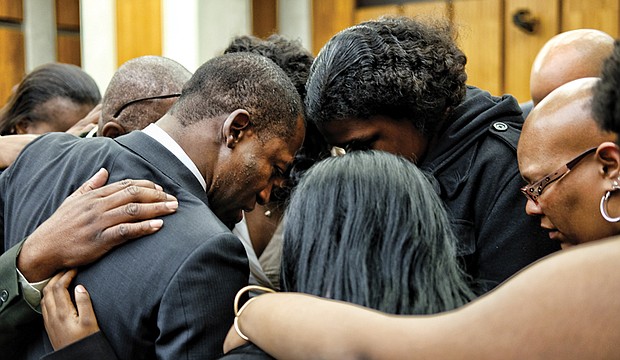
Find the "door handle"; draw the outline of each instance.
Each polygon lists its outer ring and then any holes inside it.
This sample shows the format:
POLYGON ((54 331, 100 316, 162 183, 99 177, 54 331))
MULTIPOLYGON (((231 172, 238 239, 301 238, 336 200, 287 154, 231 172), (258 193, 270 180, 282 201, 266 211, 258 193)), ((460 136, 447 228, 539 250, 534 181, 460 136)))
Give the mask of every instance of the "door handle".
POLYGON ((519 9, 513 14, 512 19, 514 24, 520 29, 528 33, 535 33, 535 28, 538 23, 538 19, 532 17, 530 10, 524 9, 519 9))

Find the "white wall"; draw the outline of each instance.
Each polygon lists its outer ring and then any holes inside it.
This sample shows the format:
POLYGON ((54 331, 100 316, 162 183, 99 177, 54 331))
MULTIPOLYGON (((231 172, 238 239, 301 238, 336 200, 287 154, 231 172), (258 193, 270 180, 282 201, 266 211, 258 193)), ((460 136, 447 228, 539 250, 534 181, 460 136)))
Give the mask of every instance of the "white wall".
POLYGON ((110 80, 117 68, 116 19, 116 4, 115 0, 80 0, 81 45, 82 68, 90 75, 94 78, 99 87, 102 94, 104 93, 110 80))
POLYGON ((279 33, 291 39, 299 39, 304 47, 309 50, 311 50, 312 43, 311 32, 311 19, 312 15, 311 10, 311 0, 278 0, 278 25, 279 33))
POLYGON ((162 3, 162 55, 171 58, 183 65, 189 70, 193 72, 200 64, 199 51, 199 0, 163 0, 162 3))
MULTIPOLYGON (((222 53, 234 36, 251 34, 251 0, 162 0, 162 55, 177 61, 193 72, 204 62, 222 53)), ((81 18, 82 66, 96 81, 103 93, 117 68, 116 19, 116 0, 80 0, 81 18)), ((278 25, 281 34, 294 39, 299 39, 306 48, 311 49, 311 0, 279 0, 278 5, 278 25)), ((34 2, 45 1, 53 4, 55 0, 24 0, 34 2)))
POLYGON ((24 0, 23 5, 24 23, 23 21, 25 54, 25 71, 29 72, 38 66, 47 63, 56 61, 56 27, 55 4, 55 0, 24 0))
POLYGON ((163 55, 179 62, 193 72, 203 63, 213 57, 222 53, 234 36, 242 35, 251 33, 251 13, 250 0, 163 0, 163 55))

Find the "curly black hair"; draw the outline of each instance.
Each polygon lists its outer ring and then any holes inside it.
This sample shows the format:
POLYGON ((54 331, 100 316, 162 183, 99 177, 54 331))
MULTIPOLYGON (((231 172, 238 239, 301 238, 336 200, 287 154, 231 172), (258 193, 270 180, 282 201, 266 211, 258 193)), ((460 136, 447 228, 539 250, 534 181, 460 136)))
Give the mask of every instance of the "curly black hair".
POLYGON ((264 40, 251 35, 240 36, 235 38, 225 50, 224 53, 248 52, 264 56, 275 62, 290 78, 302 99, 305 97, 305 87, 309 72, 314 59, 313 55, 297 40, 292 40, 278 34, 274 34, 264 40))
POLYGON ((605 62, 603 66, 601 78, 594 90, 592 108, 593 116, 603 130, 614 132, 620 134, 620 40, 615 40, 614 47, 612 54, 605 62))
POLYGON ((367 119, 378 114, 398 120, 405 119, 413 122, 417 129, 430 138, 439 125, 450 115, 450 111, 462 101, 465 95, 467 76, 465 72, 466 57, 456 44, 455 33, 447 22, 432 22, 400 17, 365 22, 336 34, 323 48, 317 57, 311 69, 307 85, 306 108, 307 118, 318 125, 350 118, 367 119))

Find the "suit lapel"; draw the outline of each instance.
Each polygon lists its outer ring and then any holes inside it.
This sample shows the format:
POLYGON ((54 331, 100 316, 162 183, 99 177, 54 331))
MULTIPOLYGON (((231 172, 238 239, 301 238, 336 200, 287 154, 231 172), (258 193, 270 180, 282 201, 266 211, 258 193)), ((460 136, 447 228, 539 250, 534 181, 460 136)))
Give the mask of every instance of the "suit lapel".
POLYGON ((202 186, 191 171, 175 156, 162 145, 151 137, 139 131, 134 131, 126 135, 116 138, 115 141, 121 145, 144 159, 182 187, 200 199, 208 206, 208 202, 207 195, 202 186))

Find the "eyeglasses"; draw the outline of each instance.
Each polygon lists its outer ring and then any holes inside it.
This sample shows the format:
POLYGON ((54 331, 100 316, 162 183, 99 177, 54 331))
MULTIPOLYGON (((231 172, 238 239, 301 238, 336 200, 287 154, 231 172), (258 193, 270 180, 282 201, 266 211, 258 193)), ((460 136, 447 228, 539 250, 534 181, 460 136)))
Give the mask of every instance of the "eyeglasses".
POLYGON ((143 101, 159 99, 165 99, 169 98, 178 97, 182 95, 179 93, 175 93, 173 94, 161 95, 142 98, 132 100, 128 102, 123 105, 114 113, 113 118, 117 118, 124 109, 133 104, 143 101))
POLYGON ((542 193, 546 187, 565 176, 583 159, 588 155, 595 152, 597 148, 595 147, 584 152, 554 172, 531 184, 527 185, 520 189, 523 194, 530 200, 536 203, 538 198, 542 193))

